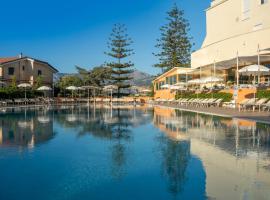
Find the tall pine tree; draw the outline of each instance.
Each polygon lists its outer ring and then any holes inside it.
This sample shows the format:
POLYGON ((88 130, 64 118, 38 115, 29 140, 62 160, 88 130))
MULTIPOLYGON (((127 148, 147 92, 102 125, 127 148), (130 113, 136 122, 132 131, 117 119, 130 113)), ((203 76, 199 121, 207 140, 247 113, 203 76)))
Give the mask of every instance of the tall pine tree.
POLYGON ((108 46, 109 52, 106 52, 107 55, 115 59, 116 61, 108 63, 107 66, 111 67, 111 78, 112 84, 116 85, 118 88, 117 96, 120 97, 123 93, 122 89, 125 89, 130 87, 129 80, 133 79, 130 75, 133 71, 132 67, 135 65, 129 61, 126 61, 126 57, 127 58, 133 54, 133 49, 129 48, 132 43, 132 39, 128 36, 126 27, 122 24, 116 24, 113 28, 109 39, 108 46))
POLYGON ((161 68, 163 72, 167 71, 175 67, 186 67, 190 66, 190 57, 192 44, 191 43, 191 38, 188 34, 190 29, 188 21, 184 17, 184 11, 178 8, 176 3, 171 10, 167 12, 168 16, 166 19, 169 22, 160 28, 161 33, 161 37, 157 40, 157 44, 156 46, 160 51, 154 55, 159 58, 159 63, 153 66, 161 68))

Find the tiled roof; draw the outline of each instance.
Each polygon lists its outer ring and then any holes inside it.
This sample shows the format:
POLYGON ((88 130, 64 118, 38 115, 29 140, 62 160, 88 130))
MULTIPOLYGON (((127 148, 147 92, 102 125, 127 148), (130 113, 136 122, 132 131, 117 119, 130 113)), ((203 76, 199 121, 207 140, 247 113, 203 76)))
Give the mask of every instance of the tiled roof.
POLYGON ((7 58, 0 58, 0 65, 2 63, 9 62, 15 60, 19 59, 17 58, 19 57, 9 57, 7 58))

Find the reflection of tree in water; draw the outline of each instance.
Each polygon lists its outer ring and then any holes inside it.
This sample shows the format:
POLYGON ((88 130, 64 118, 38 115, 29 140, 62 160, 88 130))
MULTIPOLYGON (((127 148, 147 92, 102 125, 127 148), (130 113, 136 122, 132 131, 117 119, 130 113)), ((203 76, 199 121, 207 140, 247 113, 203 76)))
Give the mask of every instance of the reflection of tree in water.
POLYGON ((160 154, 162 162, 162 173, 168 181, 168 187, 170 192, 175 196, 181 191, 186 181, 186 170, 190 157, 190 141, 178 141, 172 140, 163 135, 159 137, 160 145, 160 154))
POLYGON ((80 137, 87 135, 91 135, 97 138, 109 140, 112 142, 111 151, 112 165, 111 163, 112 176, 119 179, 125 174, 125 166, 126 166, 128 157, 127 156, 128 151, 127 145, 132 139, 132 132, 131 128, 144 124, 150 123, 153 114, 148 110, 144 110, 144 111, 136 109, 132 106, 131 108, 105 108, 85 107, 81 108, 80 113, 78 108, 59 110, 56 121, 63 126, 69 128, 79 128, 78 135, 80 137), (68 121, 66 117, 71 114, 74 121, 68 121))

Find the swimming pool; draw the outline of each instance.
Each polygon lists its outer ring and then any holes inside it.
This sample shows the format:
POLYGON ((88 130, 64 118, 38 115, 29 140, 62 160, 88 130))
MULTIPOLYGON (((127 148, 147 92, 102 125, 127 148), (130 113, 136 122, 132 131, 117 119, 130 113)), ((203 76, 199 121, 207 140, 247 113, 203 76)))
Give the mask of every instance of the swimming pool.
POLYGON ((110 107, 98 106, 94 107, 80 106, 61 106, 54 108, 50 107, 42 108, 17 108, 0 111, 0 199, 109 199, 238 199, 269 199, 270 195, 270 125, 245 120, 226 118, 189 112, 168 108, 143 106, 139 107, 128 106, 110 107))

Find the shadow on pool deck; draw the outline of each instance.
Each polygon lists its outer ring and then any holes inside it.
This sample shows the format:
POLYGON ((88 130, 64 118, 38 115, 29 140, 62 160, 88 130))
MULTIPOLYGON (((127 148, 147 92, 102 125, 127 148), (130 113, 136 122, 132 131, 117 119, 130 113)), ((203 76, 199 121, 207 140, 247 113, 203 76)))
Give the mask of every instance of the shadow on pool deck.
POLYGON ((238 111, 238 109, 229 108, 217 107, 203 107, 185 106, 181 106, 164 104, 162 105, 157 105, 155 106, 169 107, 183 110, 188 111, 206 114, 219 116, 226 117, 239 118, 243 119, 247 119, 256 121, 270 124, 270 112, 268 111, 260 111, 262 112, 254 111, 248 111, 250 110, 245 111, 241 110, 242 111, 238 111))

